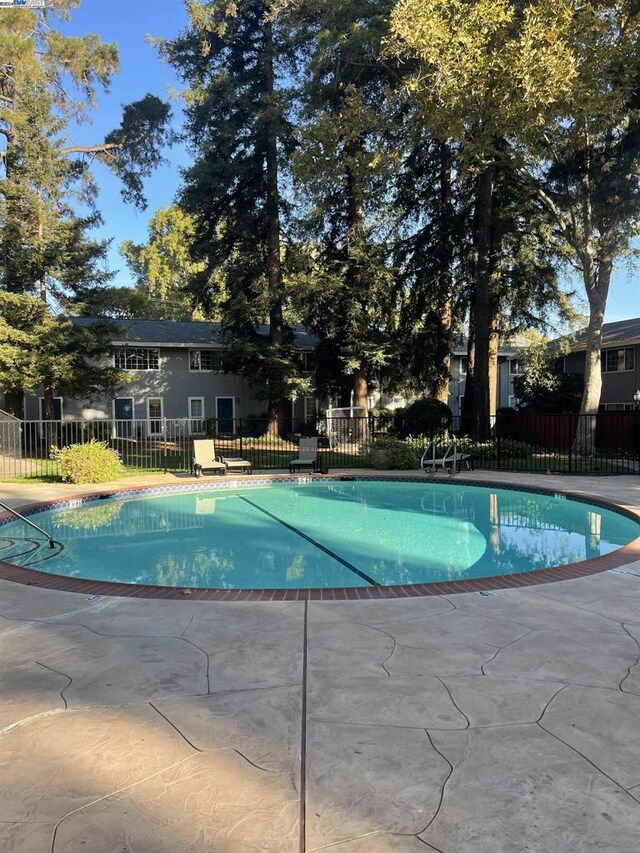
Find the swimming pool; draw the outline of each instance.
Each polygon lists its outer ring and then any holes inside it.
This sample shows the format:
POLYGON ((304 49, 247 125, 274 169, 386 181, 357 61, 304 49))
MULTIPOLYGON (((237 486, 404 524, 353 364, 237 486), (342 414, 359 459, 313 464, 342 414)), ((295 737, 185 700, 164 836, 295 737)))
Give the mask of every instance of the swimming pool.
POLYGON ((123 493, 53 506, 30 516, 61 544, 52 550, 42 546, 21 521, 10 521, 0 526, 0 559, 44 573, 111 583, 197 589, 297 589, 374 588, 502 577, 590 560, 612 552, 640 537, 639 521, 615 510, 558 495, 454 482, 302 478, 237 485, 227 483, 123 493))

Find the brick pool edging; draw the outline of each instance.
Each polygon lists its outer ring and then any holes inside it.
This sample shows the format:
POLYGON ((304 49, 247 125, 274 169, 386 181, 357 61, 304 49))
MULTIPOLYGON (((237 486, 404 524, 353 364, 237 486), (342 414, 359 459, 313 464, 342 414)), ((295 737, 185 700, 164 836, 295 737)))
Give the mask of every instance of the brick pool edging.
MULTIPOLYGON (((0 560, 0 579, 45 589, 92 595, 173 600, 236 601, 331 601, 387 599, 502 590, 577 578, 621 567, 640 560, 640 536, 630 543, 606 555, 570 564, 508 575, 483 578, 408 585, 315 589, 238 589, 169 587, 88 580, 47 573, 19 566, 0 560)), ((83 494, 21 507, 19 511, 26 516, 54 508, 74 508, 117 495, 137 496, 145 494, 166 494, 174 492, 209 491, 267 484, 275 482, 309 482, 317 479, 335 481, 384 481, 429 483, 423 476, 346 475, 271 475, 188 485, 124 487, 99 493, 83 494)), ((636 511, 599 497, 595 498, 585 493, 488 481, 461 479, 437 481, 451 486, 460 481, 469 486, 486 487, 558 496, 611 509, 640 522, 640 511, 636 511)), ((0 527, 15 518, 6 511, 0 515, 0 527)))

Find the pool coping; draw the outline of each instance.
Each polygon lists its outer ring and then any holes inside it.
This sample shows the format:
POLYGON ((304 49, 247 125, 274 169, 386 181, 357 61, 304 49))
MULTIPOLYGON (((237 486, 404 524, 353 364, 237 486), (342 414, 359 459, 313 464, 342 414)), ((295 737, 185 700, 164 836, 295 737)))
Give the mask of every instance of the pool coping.
MULTIPOLYGON (((0 560, 0 579, 34 587, 87 595, 168 600, 231 601, 318 601, 374 600, 454 594, 468 592, 489 592, 574 579, 618 568, 640 560, 640 537, 609 554, 569 564, 507 575, 431 583, 385 586, 286 589, 239 589, 172 587, 90 580, 48 573, 0 560)), ((427 483, 435 481, 422 476, 362 475, 355 474, 263 475, 238 479, 183 485, 160 486, 154 485, 121 487, 96 493, 86 493, 20 507, 19 512, 26 516, 54 508, 73 508, 114 496, 126 494, 134 497, 149 493, 159 494, 221 490, 279 482, 307 483, 318 480, 341 481, 382 481, 427 483)), ((436 481, 446 485, 453 485, 457 482, 470 486, 495 488, 563 497, 616 511, 640 522, 640 512, 606 499, 581 492, 483 480, 450 479, 436 481)), ((0 527, 14 518, 11 513, 0 513, 0 527)))

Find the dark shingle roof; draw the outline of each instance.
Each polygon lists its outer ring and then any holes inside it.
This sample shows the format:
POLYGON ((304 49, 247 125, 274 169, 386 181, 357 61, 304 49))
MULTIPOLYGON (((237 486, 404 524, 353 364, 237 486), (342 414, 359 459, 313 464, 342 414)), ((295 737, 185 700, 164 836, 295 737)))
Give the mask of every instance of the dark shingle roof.
MULTIPOLYGON (((618 345, 628 345, 640 343, 640 317, 603 324, 602 347, 606 348, 618 345)), ((563 342, 568 341, 569 351, 580 351, 586 349, 586 328, 573 335, 557 339, 550 343, 551 348, 556 349, 563 342)))
MULTIPOLYGON (((183 347, 187 346, 202 345, 223 346, 225 342, 220 331, 220 323, 191 321, 151 320, 137 320, 120 319, 108 321, 117 325, 118 331, 113 338, 113 343, 139 344, 183 347)), ((296 325, 292 327, 294 335, 294 346, 304 349, 314 349, 319 341, 315 336, 302 326, 296 325)), ((76 325, 87 326, 105 322, 108 318, 71 317, 72 322, 76 325)), ((270 328, 266 325, 258 325, 257 330, 260 335, 268 336, 270 328)))
MULTIPOLYGON (((509 358, 517 355, 530 346, 531 346, 531 339, 523 335, 513 335, 511 338, 501 341, 499 345, 498 355, 509 358)), ((468 340, 465 336, 456 340, 452 348, 452 354, 457 355, 466 356, 468 349, 468 340)))

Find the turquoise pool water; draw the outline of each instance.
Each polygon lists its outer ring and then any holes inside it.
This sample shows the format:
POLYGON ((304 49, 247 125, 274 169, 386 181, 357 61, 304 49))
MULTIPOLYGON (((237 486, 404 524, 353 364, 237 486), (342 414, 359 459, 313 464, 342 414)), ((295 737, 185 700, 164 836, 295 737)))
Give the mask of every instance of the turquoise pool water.
POLYGON ((276 483, 255 487, 174 492, 90 501, 75 507, 40 512, 30 517, 53 535, 63 548, 34 547, 32 532, 18 521, 0 526, 0 558, 45 572, 95 580, 201 588, 312 588, 423 583, 494 576, 566 564, 608 553, 640 536, 640 524, 613 510, 556 496, 451 483, 336 480, 276 483))

